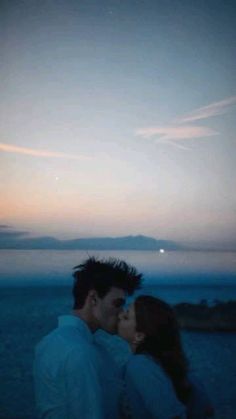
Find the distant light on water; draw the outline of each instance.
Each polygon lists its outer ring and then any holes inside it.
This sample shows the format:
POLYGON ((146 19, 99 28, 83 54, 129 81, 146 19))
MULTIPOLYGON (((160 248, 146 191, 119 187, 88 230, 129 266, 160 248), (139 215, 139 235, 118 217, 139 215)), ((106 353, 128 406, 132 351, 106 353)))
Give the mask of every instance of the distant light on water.
POLYGON ((159 252, 161 253, 165 253, 165 250, 164 249, 160 249, 159 252))

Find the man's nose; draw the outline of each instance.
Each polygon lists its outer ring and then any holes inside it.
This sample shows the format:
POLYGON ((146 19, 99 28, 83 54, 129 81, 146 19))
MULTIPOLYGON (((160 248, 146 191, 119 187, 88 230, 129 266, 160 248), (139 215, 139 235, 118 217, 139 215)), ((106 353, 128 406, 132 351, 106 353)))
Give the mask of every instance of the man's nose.
POLYGON ((121 308, 119 314, 118 315, 118 319, 121 320, 122 320, 124 313, 124 309, 121 308))

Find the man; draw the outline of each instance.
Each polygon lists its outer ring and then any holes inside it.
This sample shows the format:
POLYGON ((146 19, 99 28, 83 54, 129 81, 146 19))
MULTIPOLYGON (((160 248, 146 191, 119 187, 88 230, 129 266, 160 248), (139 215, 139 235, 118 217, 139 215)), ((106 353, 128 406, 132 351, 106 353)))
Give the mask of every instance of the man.
POLYGON ((137 273, 134 268, 119 260, 111 259, 104 261, 99 261, 94 258, 90 258, 82 264, 75 267, 73 291, 74 303, 73 314, 59 317, 58 327, 48 335, 37 345, 35 353, 34 374, 35 383, 36 401, 39 417, 46 419, 100 419, 117 416, 115 401, 111 406, 109 394, 113 393, 113 389, 107 389, 107 396, 109 400, 106 401, 104 384, 110 380, 102 380, 102 365, 100 357, 93 340, 93 333, 100 328, 112 334, 117 332, 118 316, 125 301, 126 294, 132 295, 135 290, 140 287, 142 275, 137 273))

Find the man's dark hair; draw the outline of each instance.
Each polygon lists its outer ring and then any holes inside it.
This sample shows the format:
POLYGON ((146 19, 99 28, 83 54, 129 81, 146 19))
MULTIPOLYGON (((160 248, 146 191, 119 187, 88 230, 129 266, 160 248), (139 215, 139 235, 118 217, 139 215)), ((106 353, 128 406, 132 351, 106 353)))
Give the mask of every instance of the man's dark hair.
POLYGON ((78 309, 82 308, 84 304, 89 291, 93 289, 97 292, 100 298, 103 298, 109 291, 113 287, 123 289, 128 295, 132 295, 135 290, 140 288, 142 279, 142 274, 138 274, 136 269, 122 260, 110 258, 106 260, 99 260, 94 257, 90 257, 79 265, 74 267, 75 271, 73 274, 74 280, 73 289, 74 305, 73 309, 78 309))

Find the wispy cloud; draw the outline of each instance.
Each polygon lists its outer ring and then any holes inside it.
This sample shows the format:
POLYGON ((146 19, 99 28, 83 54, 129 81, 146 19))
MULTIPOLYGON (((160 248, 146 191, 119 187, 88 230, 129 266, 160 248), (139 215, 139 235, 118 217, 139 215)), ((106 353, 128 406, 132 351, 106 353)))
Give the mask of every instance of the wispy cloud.
POLYGON ((91 158, 92 157, 81 155, 76 155, 53 151, 45 150, 41 150, 32 148, 20 147, 13 145, 4 143, 0 143, 0 151, 4 151, 4 152, 21 154, 35 156, 33 157, 52 158, 60 158, 86 160, 90 160, 91 158))
POLYGON ((224 114, 228 111, 230 106, 236 104, 236 96, 232 96, 221 101, 215 102, 209 105, 196 109, 190 113, 176 119, 169 124, 164 126, 156 126, 140 128, 136 130, 135 134, 143 138, 155 138, 156 143, 164 142, 185 149, 189 149, 178 143, 178 140, 185 140, 210 137, 218 135, 220 133, 210 127, 199 125, 192 125, 191 122, 209 118, 215 116, 224 114))
POLYGON ((184 116, 183 117, 176 120, 177 123, 183 123, 188 122, 205 119, 219 115, 221 115, 227 113, 229 109, 229 106, 236 104, 236 96, 233 96, 228 98, 221 101, 215 102, 209 105, 199 108, 184 116))
POLYGON ((136 130, 136 135, 142 136, 144 138, 150 138, 154 136, 159 136, 158 140, 175 140, 182 139, 199 138, 209 136, 217 135, 219 133, 214 130, 210 128, 202 126, 182 125, 184 126, 172 125, 167 126, 155 127, 149 127, 136 130))

